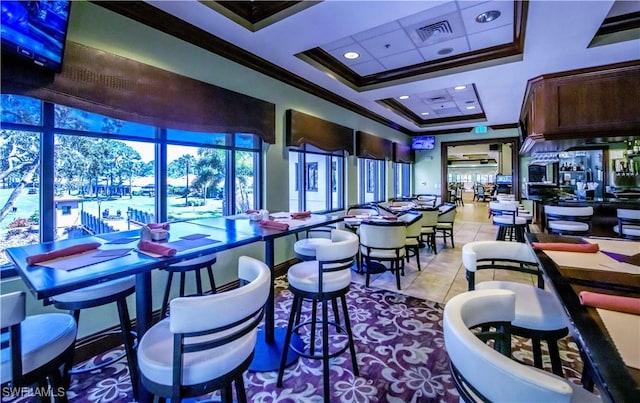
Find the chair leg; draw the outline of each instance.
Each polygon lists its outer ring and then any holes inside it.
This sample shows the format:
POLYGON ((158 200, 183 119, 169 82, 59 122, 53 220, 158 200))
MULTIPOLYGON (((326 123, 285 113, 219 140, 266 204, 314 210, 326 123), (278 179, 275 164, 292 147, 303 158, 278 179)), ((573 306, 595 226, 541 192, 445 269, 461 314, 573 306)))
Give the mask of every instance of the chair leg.
POLYGON ((217 293, 217 289, 213 274, 212 266, 210 264, 207 268, 207 272, 210 284, 211 290, 211 291, 213 294, 217 293))
MULTIPOLYGON (((315 300, 311 300, 312 306, 311 323, 310 344, 310 348, 311 354, 315 354, 316 327, 317 321, 316 322, 317 314, 317 304, 315 300)), ((301 314, 300 312, 298 315, 298 321, 299 321, 301 314)))
POLYGON ((449 233, 451 241, 452 248, 455 248, 454 240, 453 235, 453 227, 449 233))
MULTIPOLYGON (((225 384, 221 391, 221 398, 222 402, 227 403, 232 403, 233 401, 232 385, 230 384, 225 384)), ((173 398, 172 401, 173 403, 173 398)))
POLYGON ((415 249, 415 253, 418 269, 418 271, 421 271, 420 257, 420 253, 419 247, 416 246, 415 249))
POLYGON ((280 366, 277 379, 277 387, 282 387, 283 376, 289 350, 293 328, 294 324, 296 320, 296 313, 298 308, 301 304, 301 298, 294 294, 294 298, 291 306, 291 310, 284 342, 283 349, 280 366))
POLYGON ((548 339, 546 340, 547 344, 553 373, 561 377, 564 377, 564 373, 562 367, 557 340, 548 339))
POLYGON ((168 302, 169 304, 169 298, 173 277, 173 272, 168 272, 167 282, 166 285, 161 308, 160 320, 164 319, 166 317, 168 302))
POLYGON ((237 401, 240 403, 246 403, 247 401, 246 391, 245 389, 243 376, 241 373, 236 380, 235 382, 236 390, 237 401))
POLYGON ((400 278, 401 267, 400 266, 400 261, 402 262, 402 271, 404 268, 404 259, 399 259, 401 260, 399 261, 392 261, 392 268, 395 263, 396 267, 396 279, 397 289, 399 290, 401 289, 400 278))
MULTIPOLYGON (((74 358, 74 354, 69 354, 69 356, 65 362, 63 366, 63 385, 69 387, 71 383, 71 371, 73 366, 74 358)), ((76 326, 79 326, 80 310, 75 310, 69 313, 75 318, 76 326)))
MULTIPOLYGON (((334 317, 334 320, 336 324, 340 325, 340 313, 338 308, 337 299, 332 299, 332 309, 334 317)), ((341 331, 341 330, 338 326, 337 331, 339 334, 341 331)))
POLYGON ((534 359, 534 366, 540 369, 543 369, 542 360, 542 353, 540 339, 536 338, 532 338, 532 348, 534 359))
POLYGON ((186 277, 184 272, 181 272, 180 275, 180 290, 179 295, 180 297, 184 297, 185 295, 185 277, 186 277))
POLYGON ((196 284, 196 291, 198 296, 202 296, 203 295, 203 291, 201 274, 200 269, 196 269, 198 270, 195 270, 196 284))
POLYGON ((328 307, 327 299, 322 300, 322 323, 323 333, 322 337, 323 364, 323 373, 324 385, 323 389, 324 393, 324 400, 329 402, 330 398, 329 368, 329 336, 328 338, 329 330, 328 307))
POLYGON ((117 301, 118 310, 121 326, 122 336, 127 358, 134 399, 138 401, 138 371, 137 358, 134 346, 134 342, 131 330, 130 319, 126 299, 123 298, 117 301))
POLYGON ((353 371, 355 376, 359 376, 359 371, 357 363, 356 353, 355 348, 355 344, 353 339, 353 335, 350 323, 350 319, 348 313, 346 299, 344 295, 340 296, 343 312, 345 324, 345 327, 347 332, 349 347, 352 358, 353 371))

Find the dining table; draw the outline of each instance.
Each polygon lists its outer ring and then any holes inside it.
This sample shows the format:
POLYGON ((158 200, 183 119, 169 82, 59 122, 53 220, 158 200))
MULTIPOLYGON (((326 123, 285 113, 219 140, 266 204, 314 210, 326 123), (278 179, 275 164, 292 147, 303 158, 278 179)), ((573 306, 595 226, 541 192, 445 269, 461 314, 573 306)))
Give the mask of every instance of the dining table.
MULTIPOLYGON (((128 276, 135 275, 136 329, 138 339, 151 327, 153 310, 151 272, 178 262, 262 241, 264 245, 264 261, 273 272, 275 266, 274 255, 274 244, 276 239, 317 227, 341 221, 342 217, 314 214, 294 219, 289 212, 272 214, 269 219, 286 224, 286 228, 274 228, 263 225, 249 214, 173 222, 169 223, 169 238, 158 243, 176 250, 174 256, 160 256, 139 250, 141 229, 108 233, 8 248, 6 252, 29 291, 46 305, 51 303, 50 299, 56 295, 128 276), (62 257, 58 259, 29 265, 28 258, 88 243, 99 243, 98 253, 101 257, 92 261, 76 256, 62 257), (68 258, 71 265, 58 264, 68 258)), ((278 369, 283 348, 285 328, 276 330, 274 316, 274 276, 272 275, 270 295, 265 305, 265 321, 257 341, 255 358, 250 369, 254 371, 269 371, 278 369)), ((140 401, 150 401, 149 395, 140 384, 140 401)), ((288 361, 295 360, 298 356, 294 353, 288 361)))
POLYGON ((555 293, 562 304, 569 319, 571 335, 579 347, 584 366, 582 383, 589 389, 595 386, 603 401, 616 402, 640 401, 640 314, 618 312, 618 308, 605 307, 585 301, 588 295, 594 295, 603 299, 632 300, 638 306, 640 295, 640 242, 618 238, 565 236, 542 233, 526 233, 526 242, 532 246, 548 287, 555 293))

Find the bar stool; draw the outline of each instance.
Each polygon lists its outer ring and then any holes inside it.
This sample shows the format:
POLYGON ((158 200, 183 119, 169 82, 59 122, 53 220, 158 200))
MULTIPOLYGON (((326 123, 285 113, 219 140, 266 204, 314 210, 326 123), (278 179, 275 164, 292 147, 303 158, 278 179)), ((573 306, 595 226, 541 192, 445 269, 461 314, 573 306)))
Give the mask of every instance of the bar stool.
POLYGON ((135 349, 135 334, 132 329, 126 298, 135 292, 135 276, 130 276, 87 287, 51 297, 50 300, 56 308, 69 311, 79 325, 80 310, 102 306, 113 303, 117 304, 121 330, 125 353, 97 366, 79 369, 73 369, 73 356, 65 364, 65 382, 69 381, 72 374, 84 373, 110 364, 122 358, 126 355, 130 378, 133 390, 133 395, 137 400, 138 392, 138 370, 135 349))
POLYGON ((408 263, 411 256, 415 256, 418 269, 418 271, 421 271, 420 262, 420 250, 422 226, 421 220, 422 218, 422 214, 415 211, 401 215, 397 220, 404 222, 406 226, 406 236, 405 241, 406 259, 408 263))
POLYGON ((36 315, 26 316, 26 295, 23 291, 0 295, 0 325, 2 332, 2 357, 0 371, 0 382, 3 392, 1 396, 5 397, 5 386, 16 388, 27 387, 34 384, 44 388, 48 387, 55 393, 54 401, 67 402, 66 391, 69 387, 69 383, 64 381, 59 368, 72 359, 77 331, 76 321, 70 315, 61 313, 48 313, 36 315), (65 393, 59 396, 60 389, 65 393))
POLYGON ((333 230, 332 235, 333 242, 328 245, 319 245, 316 251, 317 260, 301 262, 289 268, 287 275, 290 289, 294 297, 291 308, 277 381, 277 386, 282 387, 285 367, 289 348, 293 349, 301 356, 312 359, 322 359, 323 367, 324 400, 329 403, 330 397, 329 368, 329 359, 337 356, 350 349, 354 375, 359 376, 353 337, 346 302, 346 295, 349 290, 351 281, 351 269, 358 251, 358 236, 349 231, 339 230, 333 230), (309 337, 309 345, 301 351, 291 342, 292 334, 309 325, 311 333, 309 337), (330 328, 348 336, 345 344, 334 351, 329 351, 330 345, 330 328), (312 302, 312 312, 310 320, 301 323, 302 311, 302 304, 305 299, 312 302), (322 327, 322 345, 316 348, 316 341, 315 332, 319 321, 322 327), (337 318, 338 312, 336 308, 338 299, 341 304, 344 317, 344 325, 340 324, 337 318), (332 302, 334 319, 330 322, 328 303, 332 302), (321 319, 317 318, 316 303, 321 303, 321 319), (320 348, 320 352, 315 351, 320 348))
POLYGON ((523 217, 518 217, 518 206, 517 202, 504 202, 492 201, 490 204, 490 211, 492 216, 493 224, 498 226, 498 231, 496 236, 496 240, 505 241, 508 237, 511 242, 514 238, 518 242, 525 242, 524 236, 527 226, 527 220, 523 217))
POLYGON ((196 295, 200 296, 204 295, 201 274, 201 269, 206 269, 210 285, 210 292, 216 294, 216 286, 212 269, 217 260, 217 256, 215 253, 173 264, 163 269, 168 272, 168 276, 162 303, 160 318, 162 319, 166 317, 173 277, 173 274, 180 273, 180 282, 179 297, 185 297, 185 287, 186 273, 191 272, 195 274, 196 284, 196 295))
POLYGON ((321 227, 316 229, 312 229, 307 232, 306 238, 298 240, 294 243, 294 251, 297 258, 303 261, 315 260, 316 250, 318 245, 325 245, 331 243, 331 231, 335 228, 327 227, 321 227))
POLYGON ((591 229, 591 219, 593 215, 593 207, 589 206, 585 207, 556 206, 544 205, 546 228, 549 233, 565 235, 588 235, 591 229))
POLYGON ((542 368, 542 358, 541 341, 545 341, 548 348, 553 373, 559 376, 563 376, 562 365, 557 341, 568 335, 568 321, 562 307, 553 294, 544 290, 544 279, 531 248, 528 244, 500 241, 476 241, 464 245, 462 252, 462 260, 465 268, 469 291, 477 289, 504 289, 513 291, 516 295, 516 302, 515 319, 511 322, 513 334, 519 336, 531 339, 534 359, 534 365, 538 368, 542 368), (506 270, 536 275, 538 286, 511 281, 484 281, 476 284, 475 277, 476 272, 484 269, 497 270, 506 270))
POLYGON ((636 240, 640 240, 640 210, 624 209, 617 209, 617 217, 618 223, 613 229, 619 236, 630 239, 636 240))

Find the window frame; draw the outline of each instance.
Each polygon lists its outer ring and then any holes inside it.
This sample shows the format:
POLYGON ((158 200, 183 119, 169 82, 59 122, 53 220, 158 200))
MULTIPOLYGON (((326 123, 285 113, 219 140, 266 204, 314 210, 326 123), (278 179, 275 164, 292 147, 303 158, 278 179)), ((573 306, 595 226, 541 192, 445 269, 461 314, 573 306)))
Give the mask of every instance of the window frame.
MULTIPOLYGON (((293 187, 289 186, 289 197, 291 201, 292 192, 296 192, 298 202, 295 208, 300 211, 304 211, 309 210, 307 193, 320 193, 321 189, 319 185, 322 181, 321 174, 324 178, 324 209, 318 210, 310 210, 316 213, 323 214, 344 210, 345 202, 345 192, 344 188, 345 180, 345 170, 346 156, 329 152, 322 152, 322 150, 313 151, 303 148, 289 149, 289 163, 294 165, 294 175, 288 179, 293 182, 293 187), (323 166, 324 170, 320 169, 320 165, 315 162, 307 162, 307 155, 322 156, 325 160, 323 166), (315 164, 315 172, 310 172, 311 164, 315 164), (313 183, 308 183, 311 176, 315 181, 315 188, 313 183), (334 161, 336 174, 334 179, 334 161), (334 202, 334 192, 337 194, 334 202)), ((290 205, 289 207, 292 211, 295 207, 290 205)))
POLYGON ((359 189, 358 196, 359 204, 374 203, 384 202, 386 199, 386 160, 366 158, 358 158, 358 167, 359 189), (367 194, 373 194, 372 200, 367 200, 367 194))

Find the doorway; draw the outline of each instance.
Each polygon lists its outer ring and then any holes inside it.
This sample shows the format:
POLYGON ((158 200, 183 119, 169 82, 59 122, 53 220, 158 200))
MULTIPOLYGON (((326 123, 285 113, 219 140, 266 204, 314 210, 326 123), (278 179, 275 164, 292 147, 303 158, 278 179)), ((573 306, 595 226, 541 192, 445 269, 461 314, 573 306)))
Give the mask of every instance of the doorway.
POLYGON ((441 143, 441 172, 442 194, 443 200, 450 200, 449 184, 454 188, 467 187, 471 189, 463 189, 471 192, 474 182, 492 182, 503 193, 513 193, 518 199, 521 192, 519 165, 519 155, 520 141, 518 137, 506 137, 506 138, 458 141, 445 142, 441 143), (497 175, 501 185, 496 184, 497 175), (505 182, 511 182, 510 186, 505 182))

